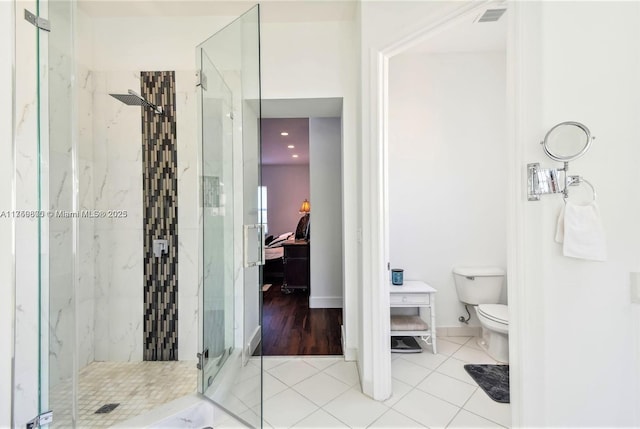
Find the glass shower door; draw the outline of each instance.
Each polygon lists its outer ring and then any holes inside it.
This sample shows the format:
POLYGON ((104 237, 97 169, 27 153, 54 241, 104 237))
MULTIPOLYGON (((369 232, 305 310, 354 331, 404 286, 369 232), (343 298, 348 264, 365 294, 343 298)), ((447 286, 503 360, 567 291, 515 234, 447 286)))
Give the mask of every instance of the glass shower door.
POLYGON ((207 390, 233 350, 234 314, 234 280, 233 276, 234 258, 233 252, 227 250, 233 248, 233 221, 234 217, 233 196, 233 117, 231 92, 204 50, 200 49, 201 63, 200 75, 203 80, 201 87, 202 139, 202 193, 203 253, 203 334, 200 361, 202 373, 202 392, 207 390))
MULTIPOLYGON (((76 243, 78 219, 74 217, 77 200, 74 187, 77 182, 77 139, 74 131, 75 119, 74 104, 76 92, 75 78, 74 21, 76 2, 35 0, 23 2, 12 2, 13 28, 15 40, 13 100, 15 112, 22 112, 14 118, 14 149, 13 164, 15 179, 11 186, 16 197, 7 207, 14 209, 14 219, 0 219, 14 227, 13 267, 15 287, 15 331, 12 406, 12 427, 75 427, 75 407, 77 376, 77 304, 76 293, 78 264, 76 243)), ((5 423, 10 416, 2 414, 0 420, 5 423)), ((13 199, 8 194, 4 200, 13 199)))
POLYGON ((264 260, 263 227, 259 219, 260 207, 260 70, 259 47, 259 6, 256 6, 198 46, 197 55, 199 66, 202 171, 202 223, 203 235, 201 263, 203 279, 203 317, 200 356, 200 392, 251 427, 262 427, 261 295, 261 266, 264 260))

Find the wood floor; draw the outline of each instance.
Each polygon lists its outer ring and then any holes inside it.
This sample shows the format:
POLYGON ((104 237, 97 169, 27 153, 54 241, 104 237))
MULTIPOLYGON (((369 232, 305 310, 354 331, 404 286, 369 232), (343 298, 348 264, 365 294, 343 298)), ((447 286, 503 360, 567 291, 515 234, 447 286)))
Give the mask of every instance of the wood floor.
POLYGON ((263 293, 263 330, 262 353, 267 356, 279 355, 342 355, 341 337, 342 309, 310 309, 308 305, 309 297, 307 292, 297 291, 287 295, 281 292, 280 285, 273 285, 263 293))

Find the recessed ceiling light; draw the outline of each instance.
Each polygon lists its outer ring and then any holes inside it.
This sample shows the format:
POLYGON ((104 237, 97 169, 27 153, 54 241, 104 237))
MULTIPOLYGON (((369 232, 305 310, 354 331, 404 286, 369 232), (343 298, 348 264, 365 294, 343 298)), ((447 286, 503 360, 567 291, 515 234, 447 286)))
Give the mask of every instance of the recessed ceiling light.
POLYGON ((294 158, 298 158, 298 156, 299 155, 295 154, 291 156, 294 158))
POLYGON ((293 145, 290 145, 286 146, 290 149, 292 149, 296 147, 293 145))
POLYGON ((289 135, 288 132, 281 132, 281 135, 284 136, 288 136, 289 135))

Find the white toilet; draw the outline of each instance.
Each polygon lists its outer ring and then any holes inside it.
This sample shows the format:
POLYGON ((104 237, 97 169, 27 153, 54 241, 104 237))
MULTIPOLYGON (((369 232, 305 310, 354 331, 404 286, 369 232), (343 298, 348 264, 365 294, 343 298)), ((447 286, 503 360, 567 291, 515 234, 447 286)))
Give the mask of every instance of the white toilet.
POLYGON ((504 282, 505 272, 501 268, 493 267, 455 267, 453 271, 457 294, 460 301, 466 304, 474 306, 477 315, 482 327, 482 338, 478 344, 485 349, 489 355, 497 361, 508 364, 509 353, 508 348, 508 306, 503 304, 498 304, 504 282))

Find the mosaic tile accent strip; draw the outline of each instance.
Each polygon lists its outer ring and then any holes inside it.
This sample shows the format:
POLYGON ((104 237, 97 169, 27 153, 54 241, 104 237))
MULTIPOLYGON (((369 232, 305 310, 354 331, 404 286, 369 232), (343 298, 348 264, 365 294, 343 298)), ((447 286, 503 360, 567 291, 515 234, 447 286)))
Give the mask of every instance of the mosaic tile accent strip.
POLYGON ((177 150, 175 108, 175 71, 142 71, 141 76, 141 94, 149 102, 161 107, 165 111, 162 115, 155 113, 152 108, 142 107, 143 183, 144 206, 143 210, 144 246, 144 360, 153 361, 178 360, 178 216, 177 197, 177 150), (154 256, 153 247, 153 239, 168 240, 168 253, 158 257, 154 256))

